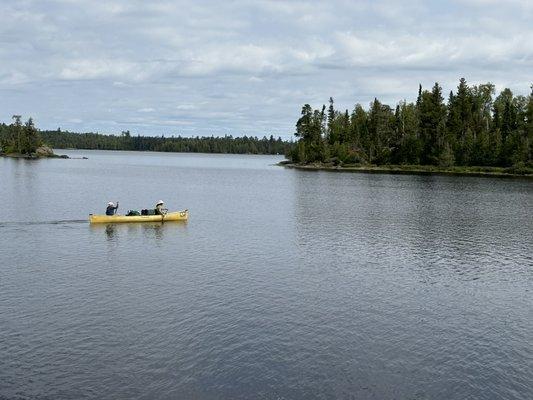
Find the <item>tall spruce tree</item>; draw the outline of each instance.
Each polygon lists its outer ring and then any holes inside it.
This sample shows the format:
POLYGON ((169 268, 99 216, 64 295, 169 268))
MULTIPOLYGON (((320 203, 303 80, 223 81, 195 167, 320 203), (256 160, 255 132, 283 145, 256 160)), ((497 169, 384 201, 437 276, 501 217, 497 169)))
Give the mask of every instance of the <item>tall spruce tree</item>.
POLYGON ((33 119, 30 117, 24 126, 23 130, 23 134, 22 153, 27 154, 35 153, 38 147, 42 145, 42 140, 39 132, 36 128, 34 124, 33 119))
POLYGON ((11 141, 13 144, 13 151, 16 151, 18 153, 22 153, 23 127, 22 129, 21 115, 13 115, 12 118, 14 122, 12 126, 12 136, 11 134, 12 139, 11 141))
POLYGON ((393 162, 399 164, 419 164, 422 150, 422 143, 419 137, 419 114, 416 104, 403 102, 402 101, 399 106, 399 119, 400 141, 398 146, 393 153, 393 162))
POLYGON ((437 82, 435 83, 431 92, 423 91, 419 107, 420 117, 420 133, 423 144, 423 150, 421 160, 422 164, 434 165, 438 165, 440 154, 444 147, 445 138, 446 108, 443 102, 442 89, 437 82))

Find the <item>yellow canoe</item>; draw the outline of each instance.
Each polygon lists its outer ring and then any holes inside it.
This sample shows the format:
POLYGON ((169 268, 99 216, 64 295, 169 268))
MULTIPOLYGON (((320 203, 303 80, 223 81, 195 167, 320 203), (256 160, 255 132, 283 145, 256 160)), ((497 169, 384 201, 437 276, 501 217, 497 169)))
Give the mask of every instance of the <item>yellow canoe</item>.
POLYGON ((118 223, 141 222, 154 222, 177 221, 184 221, 188 220, 188 210, 184 210, 182 211, 174 212, 170 212, 163 216, 161 215, 149 215, 131 216, 115 215, 111 216, 103 215, 97 215, 89 214, 89 223, 118 223))

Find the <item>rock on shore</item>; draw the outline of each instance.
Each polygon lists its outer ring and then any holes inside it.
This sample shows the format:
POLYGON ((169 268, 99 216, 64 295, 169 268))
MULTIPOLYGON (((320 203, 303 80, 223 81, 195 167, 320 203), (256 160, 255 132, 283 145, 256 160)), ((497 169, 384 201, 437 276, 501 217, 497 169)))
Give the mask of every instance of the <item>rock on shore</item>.
POLYGON ((39 157, 54 157, 55 155, 53 151, 50 147, 46 146, 43 145, 43 146, 38 147, 35 152, 36 156, 39 157))

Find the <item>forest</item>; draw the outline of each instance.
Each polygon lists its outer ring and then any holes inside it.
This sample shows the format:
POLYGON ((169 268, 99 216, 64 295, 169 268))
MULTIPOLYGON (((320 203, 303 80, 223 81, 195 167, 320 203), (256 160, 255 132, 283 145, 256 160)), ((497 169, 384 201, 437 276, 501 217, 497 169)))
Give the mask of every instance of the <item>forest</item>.
POLYGON ((423 165, 444 167, 463 166, 523 167, 528 169, 532 167, 533 133, 533 85, 529 96, 514 95, 510 89, 504 89, 495 97, 495 86, 491 83, 469 86, 464 78, 460 82, 455 93, 451 91, 445 103, 441 86, 437 83, 429 90, 424 90, 420 84, 416 103, 400 101, 394 109, 374 98, 367 111, 358 103, 351 112, 336 110, 333 98, 329 98, 329 107, 323 106, 319 109, 314 109, 308 104, 304 105, 296 125, 297 144, 287 155, 292 162, 301 164, 362 165, 423 165))
POLYGON ((4 124, 0 124, 0 153, 15 153, 25 155, 35 153, 36 149, 42 145, 42 138, 40 133, 34 125, 32 118, 29 118, 27 122, 23 124, 20 115, 14 115, 12 124, 8 125, 4 124))
POLYGON ((205 137, 176 137, 131 135, 128 130, 116 135, 93 133, 77 133, 60 130, 37 130, 31 118, 23 124, 20 116, 15 115, 11 124, 0 123, 0 152, 9 153, 30 154, 43 143, 54 148, 180 152, 255 154, 284 154, 295 164, 307 164, 342 166, 359 165, 403 165, 449 167, 457 166, 510 167, 531 171, 533 167, 533 86, 528 96, 514 95, 508 87, 495 96, 495 86, 490 83, 469 86, 463 77, 455 92, 451 91, 445 103, 440 84, 435 83, 430 90, 424 90, 420 84, 416 103, 401 101, 393 108, 374 99, 367 109, 357 103, 351 112, 336 110, 333 98, 329 98, 329 107, 314 109, 308 104, 304 105, 296 125, 296 143, 284 141, 280 138, 243 136, 205 137))
POLYGON ((31 117, 26 124, 22 124, 19 116, 14 116, 14 122, 8 125, 4 123, 0 125, 0 147, 4 153, 11 153, 30 154, 43 143, 53 148, 62 149, 88 149, 175 152, 228 153, 241 154, 287 154, 293 144, 273 136, 260 138, 249 136, 235 137, 231 136, 217 137, 176 137, 131 135, 129 131, 125 131, 118 135, 109 135, 97 133, 77 133, 58 130, 36 130, 31 117))
POLYGON ((77 133, 58 131, 41 131, 42 138, 47 144, 55 148, 95 149, 110 150, 152 151, 165 152, 185 152, 251 154, 284 154, 288 149, 290 143, 284 141, 280 138, 276 139, 272 136, 261 138, 244 136, 240 137, 227 136, 221 137, 176 137, 131 135, 129 131, 125 131, 119 136, 94 133, 77 133))

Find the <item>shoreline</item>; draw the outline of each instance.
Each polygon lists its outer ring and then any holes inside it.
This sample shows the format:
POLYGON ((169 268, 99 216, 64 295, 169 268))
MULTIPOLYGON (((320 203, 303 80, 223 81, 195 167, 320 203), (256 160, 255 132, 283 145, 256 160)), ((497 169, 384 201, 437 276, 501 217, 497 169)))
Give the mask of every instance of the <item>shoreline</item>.
POLYGON ((375 166, 345 166, 345 167, 323 164, 298 164, 287 161, 282 161, 276 165, 284 167, 301 170, 314 171, 343 172, 378 174, 407 175, 433 175, 456 176, 488 177, 509 178, 518 178, 533 179, 533 173, 520 174, 511 172, 505 172, 505 168, 496 168, 492 171, 487 167, 460 167, 445 168, 433 166, 407 166, 397 165, 375 166))
POLYGON ((70 159, 70 157, 66 155, 55 155, 57 154, 49 155, 24 154, 16 153, 0 153, 0 157, 7 158, 22 159, 31 160, 46 159, 50 158, 55 159, 70 159))

